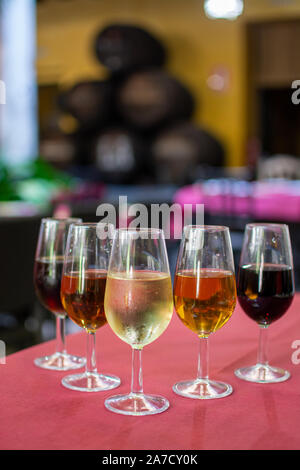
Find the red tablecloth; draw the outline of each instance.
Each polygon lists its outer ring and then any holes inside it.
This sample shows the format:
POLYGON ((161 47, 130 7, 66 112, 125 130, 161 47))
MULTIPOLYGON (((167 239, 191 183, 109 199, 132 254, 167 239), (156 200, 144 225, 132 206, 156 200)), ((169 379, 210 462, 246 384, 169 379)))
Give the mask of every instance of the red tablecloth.
MULTIPOLYGON (((204 449, 300 449, 300 365, 294 365, 291 359, 293 342, 300 339, 300 295, 297 295, 288 313, 270 328, 270 362, 274 365, 285 367, 293 374, 288 381, 277 384, 256 384, 238 380, 233 373, 235 368, 256 362, 258 326, 237 307, 230 321, 210 338, 210 378, 228 381, 235 389, 231 396, 216 400, 194 400, 177 396, 172 390, 173 383, 182 379, 194 378, 197 366, 198 341, 196 335, 182 325, 175 314, 167 331, 156 341, 144 349, 144 392, 161 394, 170 400, 170 408, 165 412, 154 416, 136 417, 119 415, 109 412, 104 406, 104 399, 112 394, 128 392, 130 385, 131 356, 130 347, 117 338, 107 325, 97 333, 99 369, 104 372, 118 374, 122 381, 121 386, 113 391, 94 393, 83 393, 65 389, 60 382, 65 373, 42 370, 34 366, 33 359, 53 350, 54 342, 45 343, 8 356, 6 365, 0 365, 0 449, 7 449, 159 449, 199 450, 204 449)), ((85 333, 80 333, 67 337, 68 350, 73 353, 85 354, 85 333)))

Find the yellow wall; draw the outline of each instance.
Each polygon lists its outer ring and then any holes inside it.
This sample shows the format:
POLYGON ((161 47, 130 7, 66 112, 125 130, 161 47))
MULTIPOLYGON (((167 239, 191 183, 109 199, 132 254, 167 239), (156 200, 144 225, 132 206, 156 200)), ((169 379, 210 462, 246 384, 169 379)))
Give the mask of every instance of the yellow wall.
POLYGON ((285 7, 274 6, 271 0, 245 0, 246 7, 244 15, 236 21, 210 20, 205 17, 201 0, 75 0, 68 2, 57 0, 49 0, 38 5, 37 26, 37 36, 38 46, 37 69, 39 84, 59 83, 63 88, 81 79, 105 77, 107 72, 95 58, 92 47, 94 35, 107 24, 118 21, 138 24, 151 30, 161 38, 168 50, 168 70, 184 82, 192 91, 196 97, 197 107, 194 120, 210 130, 223 141, 227 150, 227 165, 238 166, 243 164, 245 160, 247 112, 246 105, 247 90, 246 81, 245 22, 264 19, 300 16, 300 2, 296 0, 285 7), (213 92, 207 85, 207 79, 216 66, 225 66, 229 72, 229 89, 222 93, 213 92))

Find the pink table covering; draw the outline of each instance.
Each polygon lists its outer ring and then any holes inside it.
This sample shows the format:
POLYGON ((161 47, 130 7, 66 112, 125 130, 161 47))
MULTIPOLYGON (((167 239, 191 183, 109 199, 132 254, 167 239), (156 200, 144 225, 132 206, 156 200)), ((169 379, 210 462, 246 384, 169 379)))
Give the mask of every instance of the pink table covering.
MULTIPOLYGON (((141 417, 124 416, 111 413, 104 406, 104 399, 112 394, 127 392, 130 386, 131 355, 130 347, 118 339, 107 325, 97 333, 99 368, 104 372, 118 374, 123 382, 120 387, 112 391, 97 393, 83 393, 65 389, 59 381, 66 373, 41 370, 34 366, 33 358, 53 351, 54 342, 45 343, 8 356, 6 365, 0 365, 0 449, 127 449, 159 450, 242 449, 300 449, 300 366, 292 363, 291 357, 294 350, 291 346, 295 340, 300 340, 300 295, 297 295, 288 313, 270 328, 270 362, 274 365, 285 367, 293 374, 288 381, 277 384, 257 384, 245 382, 236 378, 233 372, 237 367, 254 363, 256 358, 258 327, 237 307, 231 319, 222 329, 211 336, 210 371, 211 378, 227 381, 235 388, 232 395, 223 399, 203 401, 184 398, 176 395, 172 390, 173 383, 179 380, 193 378, 196 373, 198 344, 196 336, 182 325, 175 314, 167 331, 156 341, 144 349, 144 392, 162 394, 170 400, 170 409, 160 415, 141 417)), ((85 333, 68 336, 67 343, 70 352, 85 354, 85 333)))

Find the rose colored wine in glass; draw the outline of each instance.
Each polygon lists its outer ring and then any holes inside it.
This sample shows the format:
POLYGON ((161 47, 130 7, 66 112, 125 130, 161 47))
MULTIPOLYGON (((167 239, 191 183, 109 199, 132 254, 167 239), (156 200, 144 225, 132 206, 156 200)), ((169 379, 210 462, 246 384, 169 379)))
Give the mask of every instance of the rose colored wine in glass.
POLYGON ((87 332, 87 349, 86 368, 85 372, 64 377, 62 381, 63 386, 75 390, 85 392, 95 392, 108 390, 119 386, 121 380, 113 375, 108 375, 98 372, 96 361, 96 331, 107 323, 104 307, 104 298, 111 241, 109 235, 110 231, 105 229, 104 224, 88 223, 80 223, 72 225, 69 231, 65 254, 61 287, 61 297, 64 308, 71 320, 87 332), (108 235, 102 238, 101 234, 108 235))
POLYGON ((236 376, 244 380, 261 383, 268 383, 285 381, 290 377, 290 373, 283 369, 269 365, 267 357, 267 335, 268 327, 283 316, 287 311, 292 303, 295 292, 292 254, 288 226, 283 224, 250 224, 246 226, 240 262, 238 277, 238 301, 245 313, 260 326, 258 356, 256 365, 241 368, 235 371, 236 376))
POLYGON ((34 282, 36 294, 42 305, 56 316, 56 352, 51 355, 35 359, 34 361, 37 366, 48 369, 64 371, 83 367, 85 363, 85 359, 67 353, 65 345, 65 320, 66 314, 60 298, 61 281, 65 246, 69 227, 72 223, 81 221, 81 219, 73 218, 64 219, 44 218, 41 223, 38 241, 35 258, 34 271, 34 282))

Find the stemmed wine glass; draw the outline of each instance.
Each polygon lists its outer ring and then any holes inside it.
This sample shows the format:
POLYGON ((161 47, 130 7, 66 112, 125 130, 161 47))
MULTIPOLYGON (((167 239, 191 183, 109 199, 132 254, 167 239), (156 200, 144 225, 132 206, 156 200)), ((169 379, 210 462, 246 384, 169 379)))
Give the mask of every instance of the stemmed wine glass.
POLYGON ((173 387, 174 392, 185 397, 197 399, 210 399, 224 397, 232 393, 232 387, 225 383, 210 380, 208 376, 208 341, 209 335, 222 327, 230 318, 235 308, 236 302, 236 288, 232 247, 228 228, 221 226, 191 226, 185 226, 178 256, 174 284, 174 303, 176 312, 183 324, 197 334, 200 340, 199 344, 198 373, 196 379, 176 383, 173 387))
POLYGON ((169 406, 168 400, 162 396, 146 395, 143 392, 142 365, 142 348, 157 339, 167 327, 172 317, 173 309, 171 280, 164 236, 163 231, 158 229, 118 229, 114 238, 109 265, 104 305, 108 323, 117 336, 132 347, 132 369, 131 392, 127 394, 113 396, 105 400, 105 406, 112 412, 128 415, 146 415, 160 413, 166 410, 169 406))
POLYGON ((111 242, 109 235, 111 231, 107 224, 87 223, 76 223, 71 226, 69 230, 65 254, 61 287, 61 297, 64 308, 71 320, 87 332, 87 347, 86 372, 67 376, 61 380, 64 386, 73 390, 88 392, 95 392, 107 390, 117 387, 120 383, 120 379, 113 375, 105 375, 98 372, 96 364, 96 331, 107 323, 104 308, 104 296, 111 242), (99 235, 107 233, 106 238, 99 235))
POLYGON ((34 282, 36 294, 44 307, 56 316, 56 352, 51 355, 35 359, 34 363, 41 368, 64 371, 83 367, 85 363, 85 358, 83 358, 67 354, 65 344, 65 321, 66 313, 62 305, 60 297, 61 280, 64 254, 67 236, 69 227, 72 223, 81 221, 81 219, 75 218, 60 219, 52 218, 43 218, 41 222, 35 258, 34 271, 34 282))
POLYGON ((291 376, 289 372, 280 368, 268 365, 267 355, 267 334, 270 324, 282 317, 291 305, 295 292, 294 284, 293 263, 290 239, 288 226, 283 224, 274 224, 254 223, 246 225, 244 238, 240 261, 238 277, 238 301, 245 313, 259 325, 260 331, 257 364, 252 366, 243 367, 235 371, 236 376, 247 381, 263 383, 283 382, 291 376))

